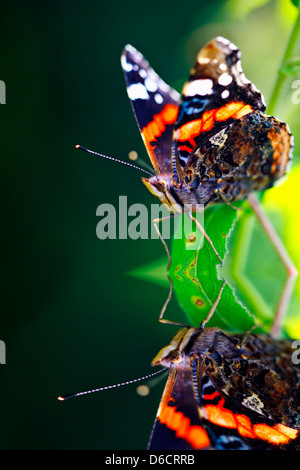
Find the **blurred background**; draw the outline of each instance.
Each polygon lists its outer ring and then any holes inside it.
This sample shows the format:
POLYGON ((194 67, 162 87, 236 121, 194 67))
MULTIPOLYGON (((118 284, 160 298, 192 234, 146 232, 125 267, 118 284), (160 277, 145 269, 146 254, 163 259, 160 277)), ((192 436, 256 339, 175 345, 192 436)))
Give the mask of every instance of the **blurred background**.
MULTIPOLYGON (((72 0, 46 2, 13 0, 1 4, 1 79, 6 83, 6 104, 1 107, 2 217, 2 281, 0 339, 6 343, 6 365, 0 365, 2 403, 0 441, 0 449, 146 449, 165 380, 161 381, 146 398, 137 395, 134 385, 62 402, 55 398, 60 395, 129 380, 151 372, 150 362, 159 349, 171 338, 177 328, 159 324, 157 319, 168 292, 168 286, 163 276, 154 283, 129 273, 165 258, 164 248, 159 240, 99 240, 96 236, 96 209, 100 203, 109 203, 117 207, 120 194, 128 196, 128 204, 156 202, 141 182, 141 174, 126 167, 75 150, 76 143, 128 162, 128 151, 135 150, 147 161, 147 157, 128 99, 120 63, 120 55, 125 44, 130 43, 142 52, 160 76, 179 91, 200 48, 216 35, 222 35, 233 41, 242 51, 242 64, 246 75, 263 93, 267 102, 271 95, 285 48, 297 15, 297 9, 290 0, 218 0, 160 1, 142 2, 134 0, 109 2, 72 0)), ((299 267, 298 241, 300 234, 298 211, 299 203, 297 168, 298 158, 299 105, 290 106, 293 89, 289 86, 278 114, 279 119, 287 120, 295 136, 294 172, 284 185, 271 191, 266 201, 271 210, 281 205, 287 210, 285 224, 288 230, 284 236, 291 255, 299 267)), ((169 319, 179 308, 173 300, 169 319)), ((297 305, 299 287, 297 283, 293 306, 297 305)))

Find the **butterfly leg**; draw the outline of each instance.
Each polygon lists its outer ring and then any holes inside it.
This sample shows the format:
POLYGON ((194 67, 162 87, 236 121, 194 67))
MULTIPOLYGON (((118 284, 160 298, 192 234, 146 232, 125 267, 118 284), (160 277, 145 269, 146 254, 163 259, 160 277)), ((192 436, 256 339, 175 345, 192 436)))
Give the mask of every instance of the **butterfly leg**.
POLYGON ((212 248, 214 252, 218 258, 222 266, 223 262, 223 261, 221 257, 215 247, 212 241, 202 226, 196 218, 194 217, 189 209, 187 209, 186 212, 187 216, 194 222, 199 230, 208 242, 212 248))
POLYGON ((167 272, 167 277, 170 285, 169 292, 168 296, 163 306, 158 319, 161 323, 164 323, 171 324, 183 327, 189 326, 178 322, 171 321, 164 318, 163 317, 163 316, 170 301, 172 297, 173 287, 173 283, 169 275, 169 271, 171 264, 171 258, 168 246, 164 239, 163 238, 158 225, 161 221, 169 219, 175 215, 176 214, 171 214, 171 215, 161 218, 157 218, 152 221, 153 224, 157 234, 164 246, 167 254, 168 259, 167 272))
POLYGON ((239 345, 240 349, 243 346, 246 341, 248 337, 252 332, 254 330, 257 328, 263 328, 261 324, 254 324, 256 325, 252 325, 245 333, 239 345))
POLYGON ((217 189, 216 188, 215 193, 217 193, 226 204, 227 205, 233 209, 234 210, 241 210, 241 207, 238 207, 231 204, 219 189, 217 189))
POLYGON ((298 272, 286 249, 270 221, 263 210, 256 196, 253 193, 248 196, 248 200, 263 229, 273 245, 278 255, 282 261, 287 271, 287 277, 279 302, 272 325, 271 334, 275 338, 279 336, 281 331, 283 320, 287 310, 298 272))
POLYGON ((211 307, 209 312, 207 316, 201 323, 200 328, 203 330, 207 322, 210 320, 214 313, 218 305, 221 298, 224 287, 225 287, 226 282, 223 278, 223 282, 220 290, 217 297, 211 307))

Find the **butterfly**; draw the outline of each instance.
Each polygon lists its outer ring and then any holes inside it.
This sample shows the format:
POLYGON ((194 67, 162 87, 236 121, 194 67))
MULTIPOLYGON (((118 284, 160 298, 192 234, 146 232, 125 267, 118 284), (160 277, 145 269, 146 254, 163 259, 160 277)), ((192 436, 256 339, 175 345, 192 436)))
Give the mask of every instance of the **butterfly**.
POLYGON ((294 349, 292 340, 277 340, 264 333, 229 334, 217 328, 181 328, 168 345, 161 349, 152 362, 154 366, 161 365, 170 369, 168 379, 160 404, 148 447, 149 450, 192 450, 196 449, 233 450, 266 450, 283 449, 300 450, 300 369, 299 360, 293 362, 294 349))
POLYGON ((291 157, 292 137, 287 125, 274 118, 264 114, 266 107, 263 96, 245 76, 242 70, 239 49, 225 38, 217 37, 207 44, 198 54, 196 63, 192 69, 188 80, 183 87, 181 95, 165 83, 154 71, 141 53, 130 45, 126 46, 121 58, 121 62, 127 85, 127 90, 137 122, 155 173, 154 177, 142 179, 145 185, 169 210, 182 212, 186 204, 197 209, 197 205, 207 206, 217 203, 232 202, 245 199, 251 192, 264 190, 270 187, 284 175, 291 157))

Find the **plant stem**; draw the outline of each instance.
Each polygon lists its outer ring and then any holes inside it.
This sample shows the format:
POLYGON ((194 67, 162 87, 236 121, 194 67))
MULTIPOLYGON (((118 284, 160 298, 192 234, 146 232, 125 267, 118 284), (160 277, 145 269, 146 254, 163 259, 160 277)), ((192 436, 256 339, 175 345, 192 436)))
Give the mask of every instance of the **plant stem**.
POLYGON ((279 102, 280 95, 283 88, 285 82, 290 75, 285 71, 285 68, 292 59, 299 55, 300 51, 300 8, 296 20, 285 51, 278 73, 274 88, 268 107, 268 114, 274 115, 279 102))

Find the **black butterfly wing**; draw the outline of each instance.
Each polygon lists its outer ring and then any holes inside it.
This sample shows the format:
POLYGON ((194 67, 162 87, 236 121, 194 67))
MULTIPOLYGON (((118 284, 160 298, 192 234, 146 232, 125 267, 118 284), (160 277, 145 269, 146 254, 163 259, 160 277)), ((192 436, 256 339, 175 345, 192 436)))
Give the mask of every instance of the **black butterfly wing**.
POLYGON ((243 344, 241 352, 235 357, 218 353, 218 348, 208 352, 205 358, 206 376, 206 384, 202 377, 201 390, 201 398, 202 414, 206 417, 202 421, 214 448, 221 449, 232 448, 242 442, 244 446, 250 449, 300 449, 300 425, 299 421, 300 405, 299 395, 300 367, 292 363, 292 350, 290 341, 275 341, 267 336, 249 335, 243 344), (229 442, 234 437, 235 441, 229 442))
POLYGON ((242 70, 240 58, 241 54, 238 48, 225 38, 217 37, 206 45, 198 54, 196 63, 192 69, 188 80, 183 87, 178 116, 175 126, 175 134, 174 157, 177 170, 182 177, 184 171, 188 171, 190 158, 202 142, 215 135, 231 123, 254 111, 265 111, 265 105, 263 96, 245 76, 242 70))
POLYGON ((172 161, 171 159, 174 124, 177 118, 180 95, 160 78, 149 65, 141 53, 137 51, 134 47, 127 45, 124 50, 121 58, 121 62, 124 73, 127 86, 127 90, 141 134, 150 158, 153 167, 156 173, 170 173, 172 170, 172 161))
POLYGON ((206 432, 202 425, 198 412, 197 404, 195 400, 194 393, 190 370, 177 370, 173 369, 170 372, 156 417, 148 448, 150 450, 183 450, 206 449, 210 448, 210 442, 206 432))

